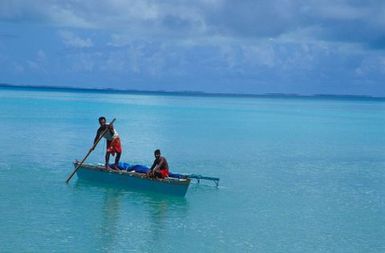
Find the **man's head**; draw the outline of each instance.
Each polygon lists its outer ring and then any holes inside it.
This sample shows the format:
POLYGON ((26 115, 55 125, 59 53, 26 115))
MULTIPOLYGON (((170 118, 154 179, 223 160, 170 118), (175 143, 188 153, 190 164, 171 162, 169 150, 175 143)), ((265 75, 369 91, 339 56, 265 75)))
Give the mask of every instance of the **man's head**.
POLYGON ((103 126, 106 124, 106 118, 103 116, 101 116, 101 118, 100 116, 98 120, 100 125, 103 126))
POLYGON ((160 150, 158 149, 157 148, 154 152, 154 156, 157 158, 159 158, 161 154, 160 150))

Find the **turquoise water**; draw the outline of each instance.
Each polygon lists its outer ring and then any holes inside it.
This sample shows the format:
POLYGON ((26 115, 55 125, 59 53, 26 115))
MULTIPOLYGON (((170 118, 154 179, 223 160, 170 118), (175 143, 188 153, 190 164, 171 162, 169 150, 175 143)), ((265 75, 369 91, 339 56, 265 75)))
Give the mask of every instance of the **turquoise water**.
MULTIPOLYGON (((0 88, 0 119, 2 123, 0 138, 0 252, 295 252, 385 252, 385 103, 376 101, 341 100, 284 99, 116 94, 47 91, 35 89, 25 90, 0 88), (111 187, 96 183, 79 181, 75 176, 69 185, 63 183, 72 169, 72 160, 83 158, 91 146, 98 125, 97 118, 101 115, 117 119, 115 126, 122 139, 124 151, 122 161, 151 165, 154 149, 159 148, 168 159, 171 170, 220 177, 221 181, 218 189, 208 184, 192 184, 185 198, 166 196, 111 187)), ((91 162, 103 162, 104 151, 102 142, 87 161, 91 162)))

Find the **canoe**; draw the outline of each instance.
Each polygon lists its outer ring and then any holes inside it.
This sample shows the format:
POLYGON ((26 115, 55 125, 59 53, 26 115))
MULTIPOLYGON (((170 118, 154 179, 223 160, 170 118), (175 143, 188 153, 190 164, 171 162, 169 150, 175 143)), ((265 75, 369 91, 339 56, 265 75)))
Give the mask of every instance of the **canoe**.
MULTIPOLYGON (((79 179, 82 180, 96 181, 115 185, 122 187, 139 190, 150 191, 158 193, 179 196, 185 196, 189 186, 191 179, 186 177, 184 178, 178 178, 168 177, 164 179, 149 178, 143 173, 139 173, 134 171, 120 170, 106 170, 104 166, 100 164, 91 164, 83 163, 79 168, 76 173, 79 179)), ((74 164, 75 168, 78 166, 79 162, 75 161, 74 164)))

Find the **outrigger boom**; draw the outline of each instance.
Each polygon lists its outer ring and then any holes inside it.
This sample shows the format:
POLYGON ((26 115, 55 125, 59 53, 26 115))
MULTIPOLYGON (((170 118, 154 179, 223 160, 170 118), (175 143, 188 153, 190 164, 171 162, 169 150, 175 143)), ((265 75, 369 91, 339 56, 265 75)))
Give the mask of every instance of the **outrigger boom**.
POLYGON ((204 180, 213 181, 215 184, 217 188, 219 185, 219 181, 220 179, 216 177, 210 177, 197 174, 184 174, 184 176, 186 176, 188 178, 192 179, 196 179, 199 184, 200 182, 200 180, 204 180))

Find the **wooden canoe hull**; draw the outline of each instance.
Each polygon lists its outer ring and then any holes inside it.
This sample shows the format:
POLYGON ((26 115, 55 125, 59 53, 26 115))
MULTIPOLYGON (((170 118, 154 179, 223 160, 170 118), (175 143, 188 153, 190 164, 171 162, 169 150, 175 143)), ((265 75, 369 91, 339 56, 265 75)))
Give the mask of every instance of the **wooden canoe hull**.
MULTIPOLYGON (((178 196, 185 196, 189 186, 191 180, 187 178, 185 179, 176 179, 172 178, 160 179, 155 179, 146 177, 145 174, 133 172, 122 171, 106 170, 104 166, 92 164, 83 164, 77 171, 76 173, 79 179, 83 180, 96 181, 111 184, 122 187, 139 190, 150 191, 158 193, 173 195, 178 196)), ((75 167, 79 164, 75 162, 74 165, 75 167)))

